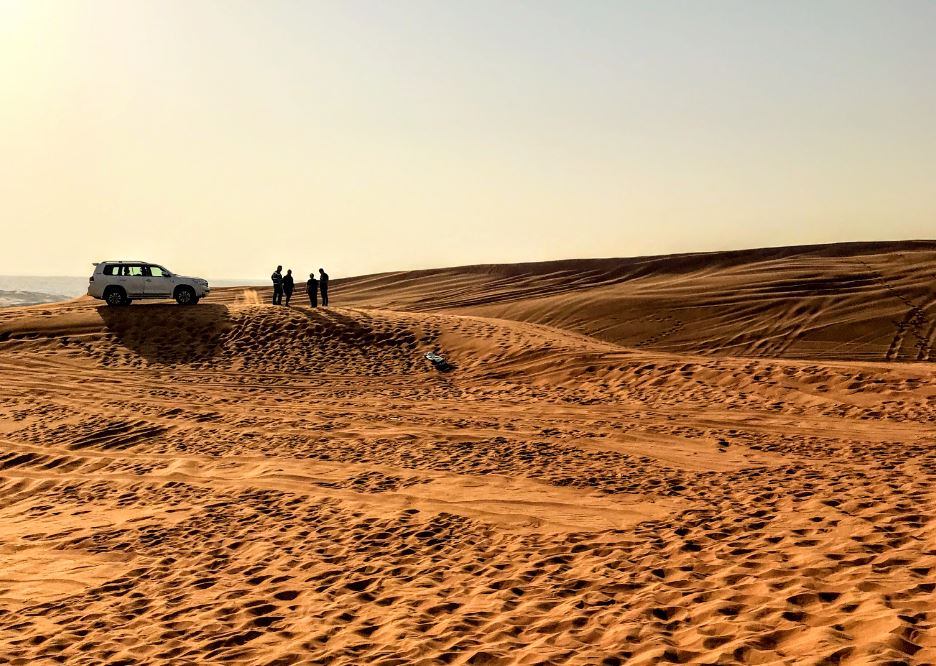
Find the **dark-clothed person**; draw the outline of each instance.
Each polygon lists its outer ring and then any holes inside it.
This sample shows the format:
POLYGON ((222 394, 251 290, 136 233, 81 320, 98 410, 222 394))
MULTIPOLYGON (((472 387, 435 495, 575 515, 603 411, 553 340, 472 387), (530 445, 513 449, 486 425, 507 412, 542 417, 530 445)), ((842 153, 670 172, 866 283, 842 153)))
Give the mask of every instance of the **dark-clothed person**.
POLYGON ((285 305, 289 306, 290 301, 294 288, 294 279, 293 279, 291 270, 290 268, 287 272, 286 276, 283 277, 283 292, 285 296, 285 305))
POLYGON ((282 266, 278 266, 271 276, 271 278, 273 285, 273 297, 272 304, 276 305, 280 305, 282 302, 283 288, 282 290, 283 278, 281 273, 282 269, 282 266))
POLYGON ((327 273, 325 273, 324 269, 320 268, 319 271, 320 274, 319 281, 322 299, 322 306, 328 306, 328 287, 329 277, 327 273))
POLYGON ((314 273, 310 273, 309 278, 306 284, 307 295, 308 295, 311 308, 317 308, 318 292, 318 282, 315 277, 314 273))

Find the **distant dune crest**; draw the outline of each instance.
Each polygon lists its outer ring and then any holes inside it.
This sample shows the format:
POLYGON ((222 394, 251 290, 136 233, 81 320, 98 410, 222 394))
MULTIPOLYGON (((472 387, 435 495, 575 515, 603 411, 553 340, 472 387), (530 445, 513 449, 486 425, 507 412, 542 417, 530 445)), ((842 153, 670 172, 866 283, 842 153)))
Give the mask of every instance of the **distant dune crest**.
POLYGON ((521 264, 487 265, 364 276, 335 283, 342 302, 417 311, 442 311, 539 323, 581 333, 626 347, 681 353, 816 359, 931 360, 936 338, 936 240, 877 243, 856 243, 717 252, 622 259, 569 260, 521 264))

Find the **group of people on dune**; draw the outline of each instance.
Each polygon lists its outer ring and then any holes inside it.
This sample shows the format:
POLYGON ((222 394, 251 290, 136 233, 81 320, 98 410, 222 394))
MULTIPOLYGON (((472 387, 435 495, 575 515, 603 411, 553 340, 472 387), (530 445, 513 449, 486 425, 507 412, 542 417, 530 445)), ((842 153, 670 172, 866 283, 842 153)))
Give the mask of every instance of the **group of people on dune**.
MULTIPOLYGON (((291 297, 294 290, 294 280, 292 276, 292 270, 288 268, 285 277, 282 273, 282 267, 280 264, 271 276, 273 287, 273 295, 272 304, 289 306, 291 297), (282 301, 285 295, 285 303, 282 301)), ((328 306, 328 287, 329 275, 320 267, 318 280, 312 272, 305 285, 311 308, 317 307, 317 301, 318 291, 321 290, 322 306, 328 306)))

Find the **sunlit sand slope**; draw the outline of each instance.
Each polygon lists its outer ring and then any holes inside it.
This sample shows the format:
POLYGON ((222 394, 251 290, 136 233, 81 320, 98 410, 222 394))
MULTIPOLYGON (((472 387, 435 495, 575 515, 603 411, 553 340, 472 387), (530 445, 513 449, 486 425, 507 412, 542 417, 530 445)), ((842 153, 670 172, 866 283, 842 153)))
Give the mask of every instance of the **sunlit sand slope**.
POLYGON ((846 244, 627 259, 561 261, 530 264, 478 266, 369 276, 341 282, 334 287, 336 301, 405 309, 467 313, 539 323, 568 329, 630 347, 688 353, 790 358, 892 360, 928 360, 936 346, 936 242, 846 244))
MULTIPOLYGON (((748 292, 765 310, 730 325, 727 285, 733 283, 784 283, 746 261, 674 275, 661 271, 562 293, 555 269, 544 272, 540 296, 530 267, 518 267, 514 279, 458 269, 436 278, 443 309, 430 309, 431 277, 415 276, 411 285, 385 276, 335 284, 335 298, 359 303, 325 310, 262 306, 263 291, 220 290, 194 308, 152 303, 109 309, 89 300, 0 310, 0 664, 234 664, 929 664, 936 663, 936 381, 932 362, 915 361, 906 340, 888 363, 864 360, 901 322, 834 305, 848 290, 835 287, 835 295, 748 292), (815 359, 770 359, 766 343, 748 348, 761 358, 735 357, 712 341, 749 334, 796 300, 828 299, 814 322, 843 316, 841 328, 811 328, 781 353, 803 353, 816 330, 852 336, 854 358, 830 361, 832 346, 811 348, 815 359), (607 303, 638 303, 636 284, 652 294, 643 304, 646 330, 607 327, 612 307, 596 304, 589 330, 584 301, 604 289, 630 293, 607 303), (670 304, 698 303, 700 325, 660 337, 651 318, 677 316, 670 304), (479 316, 481 310, 520 308, 529 320, 563 315, 550 299, 566 299, 579 309, 576 321, 541 323, 479 316), (440 373, 421 357, 430 349, 443 352, 455 368, 440 373), (657 340, 639 347, 617 344, 641 336, 657 340)), ((873 252, 861 260, 930 317, 922 279, 908 268, 929 262, 929 249, 890 262, 873 252)), ((848 273, 857 258, 809 257, 827 275, 848 273)), ((792 265, 804 260, 782 256, 764 260, 792 265)))

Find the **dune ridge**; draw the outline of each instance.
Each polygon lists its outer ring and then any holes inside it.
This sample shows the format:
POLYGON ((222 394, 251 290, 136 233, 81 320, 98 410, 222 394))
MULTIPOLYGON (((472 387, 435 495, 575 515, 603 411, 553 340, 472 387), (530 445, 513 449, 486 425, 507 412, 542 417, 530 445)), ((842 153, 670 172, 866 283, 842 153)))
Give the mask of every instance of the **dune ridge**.
POLYGON ((239 664, 936 664, 936 382, 932 362, 933 289, 925 290, 936 243, 911 243, 783 249, 679 257, 449 269, 336 280, 330 309, 268 307, 264 290, 221 288, 195 308, 160 303, 110 309, 88 299, 0 310, 0 664, 239 664), (426 351, 442 351, 454 369, 441 373, 422 357, 426 351))
POLYGON ((626 346, 680 353, 789 358, 888 360, 929 360, 936 341, 936 241, 907 241, 886 243, 850 243, 624 259, 569 260, 522 264, 478 266, 385 274, 337 281, 334 289, 341 292, 344 303, 422 311, 442 311, 526 321, 567 329, 626 346))

